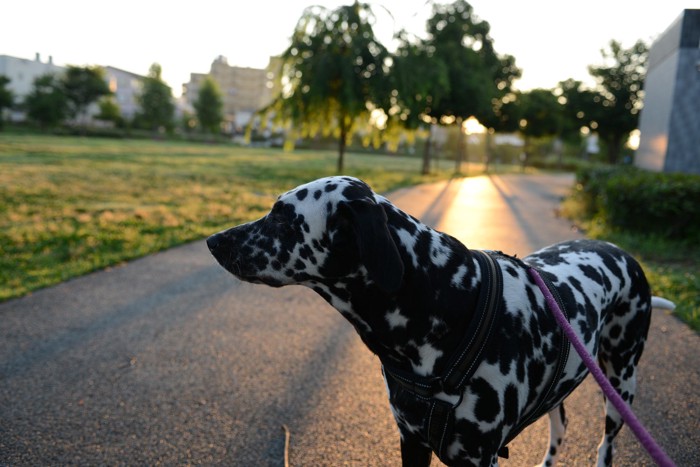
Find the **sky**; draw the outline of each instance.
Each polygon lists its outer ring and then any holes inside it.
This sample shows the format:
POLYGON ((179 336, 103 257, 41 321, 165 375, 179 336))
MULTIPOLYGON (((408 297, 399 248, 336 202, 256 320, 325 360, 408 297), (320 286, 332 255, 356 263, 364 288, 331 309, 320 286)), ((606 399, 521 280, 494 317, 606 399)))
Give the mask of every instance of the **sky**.
MULTIPOLYGON (((174 95, 179 96, 191 73, 207 73, 213 60, 222 54, 230 64, 244 67, 265 68, 270 56, 280 54, 287 46, 296 23, 307 5, 317 4, 330 8, 349 3, 353 0, 231 0, 227 1, 203 0, 183 2, 179 0, 125 0, 108 2, 97 0, 3 0, 0 33, 0 54, 33 59, 38 52, 44 62, 51 56, 57 65, 93 65, 112 66, 146 76, 151 63, 157 62, 162 66, 163 78, 172 87, 174 95)), ((683 9, 700 8, 700 0, 664 0, 657 2, 640 2, 636 0, 589 0, 581 2, 546 0, 471 0, 475 15, 489 22, 496 52, 513 55, 524 74, 515 86, 521 90, 555 87, 558 82, 570 78, 594 84, 587 70, 588 65, 604 63, 600 52, 613 38, 629 48, 638 38, 650 43, 679 17, 683 9)), ((425 33, 425 23, 432 11, 425 0, 369 0, 376 17, 375 33, 380 42, 393 51, 393 32, 403 29, 420 36, 425 33)))

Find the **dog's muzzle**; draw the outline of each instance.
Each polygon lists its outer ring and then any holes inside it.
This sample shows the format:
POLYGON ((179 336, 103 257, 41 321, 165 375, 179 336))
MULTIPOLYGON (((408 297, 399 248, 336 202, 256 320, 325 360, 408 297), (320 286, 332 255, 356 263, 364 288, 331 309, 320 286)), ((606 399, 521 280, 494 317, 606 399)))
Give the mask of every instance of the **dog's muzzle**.
POLYGON ((227 252, 227 246, 230 247, 228 239, 221 231, 220 233, 214 234, 207 238, 206 242, 210 252, 221 266, 235 274, 235 273, 231 265, 232 260, 230 251, 227 252))
POLYGON ((209 249, 211 253, 214 253, 217 249, 221 243, 222 236, 219 232, 207 238, 206 242, 209 249))

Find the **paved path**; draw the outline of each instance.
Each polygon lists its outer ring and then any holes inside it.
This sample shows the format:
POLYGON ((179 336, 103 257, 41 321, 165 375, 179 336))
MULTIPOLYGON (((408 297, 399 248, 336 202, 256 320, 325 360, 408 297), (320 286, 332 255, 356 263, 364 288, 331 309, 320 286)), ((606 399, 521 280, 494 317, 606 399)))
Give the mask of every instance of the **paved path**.
MULTIPOLYGON (((301 286, 276 289, 240 283, 215 264, 201 241, 65 283, 0 305, 0 465, 125 464, 283 465, 284 423, 291 431, 291 465, 399 465, 398 435, 387 405, 377 359, 366 350, 350 325, 315 294, 301 286)), ((550 243, 579 235, 554 214, 558 201, 572 183, 569 176, 498 176, 473 178, 397 191, 390 198, 409 212, 453 234, 472 247, 497 249, 521 255, 550 243)), ((700 370, 695 357, 700 354, 700 338, 670 316, 655 314, 649 344, 641 365, 640 393, 634 409, 679 465, 700 465, 700 370)), ((571 421, 562 461, 564 465, 592 465, 601 427, 602 399, 590 380, 567 403, 571 421)), ((509 467, 538 463, 546 445, 546 425, 540 420, 511 444, 512 460, 502 462, 509 467)), ((625 428, 620 438, 616 465, 652 465, 625 428)))

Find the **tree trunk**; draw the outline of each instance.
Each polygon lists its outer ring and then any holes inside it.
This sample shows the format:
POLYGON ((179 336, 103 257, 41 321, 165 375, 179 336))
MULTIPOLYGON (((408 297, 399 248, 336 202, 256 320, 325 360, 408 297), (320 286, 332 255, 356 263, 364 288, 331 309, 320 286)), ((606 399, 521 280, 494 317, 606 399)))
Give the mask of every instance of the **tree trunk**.
POLYGON ((458 137, 457 152, 455 160, 455 173, 460 175, 462 162, 464 158, 465 145, 464 138, 462 132, 462 119, 460 116, 456 121, 458 128, 458 137))
POLYGON ((421 175, 428 175, 430 172, 431 148, 432 142, 432 123, 428 129, 429 133, 424 145, 423 157, 421 175))
POLYGON ((607 150, 608 162, 613 165, 619 163, 623 136, 621 135, 611 135, 611 137, 607 139, 607 150))
POLYGON ((485 172, 489 172, 492 157, 491 146, 491 133, 487 130, 485 134, 485 172))
MULTIPOLYGON (((466 165, 465 168, 465 175, 469 175, 469 146, 468 135, 465 133, 460 139, 462 142, 464 150, 463 151, 463 160, 466 165)), ((460 125, 460 129, 461 131, 461 127, 460 125)))
POLYGON ((345 119, 341 117, 340 128, 341 132, 339 140, 339 151, 337 167, 337 172, 339 175, 343 173, 344 169, 344 158, 346 146, 347 129, 345 119))

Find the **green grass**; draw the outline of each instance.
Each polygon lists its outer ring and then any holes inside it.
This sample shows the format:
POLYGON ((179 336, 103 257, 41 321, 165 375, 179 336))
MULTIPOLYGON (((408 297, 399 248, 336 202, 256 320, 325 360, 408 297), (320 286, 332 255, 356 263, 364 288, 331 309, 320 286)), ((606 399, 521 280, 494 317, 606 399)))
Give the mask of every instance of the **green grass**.
POLYGON ((700 262, 700 245, 696 239, 676 240, 672 241, 656 235, 648 235, 642 232, 632 232, 611 228, 599 217, 587 218, 586 207, 579 195, 574 194, 563 203, 563 214, 581 224, 587 236, 613 242, 633 254, 642 264, 654 294, 671 300, 678 306, 673 314, 685 322, 693 329, 700 332, 700 273, 697 266, 700 262))
MULTIPOLYGON (((223 228, 259 217, 267 211, 280 193, 301 183, 320 177, 334 174, 337 155, 332 152, 299 151, 287 153, 274 149, 237 148, 232 146, 139 140, 122 140, 34 135, 0 134, 0 300, 21 296, 31 291, 89 272, 206 236, 223 228)), ((403 186, 450 177, 453 164, 443 164, 446 168, 430 176, 419 176, 420 159, 412 158, 348 153, 345 173, 365 179, 379 193, 403 186)))

